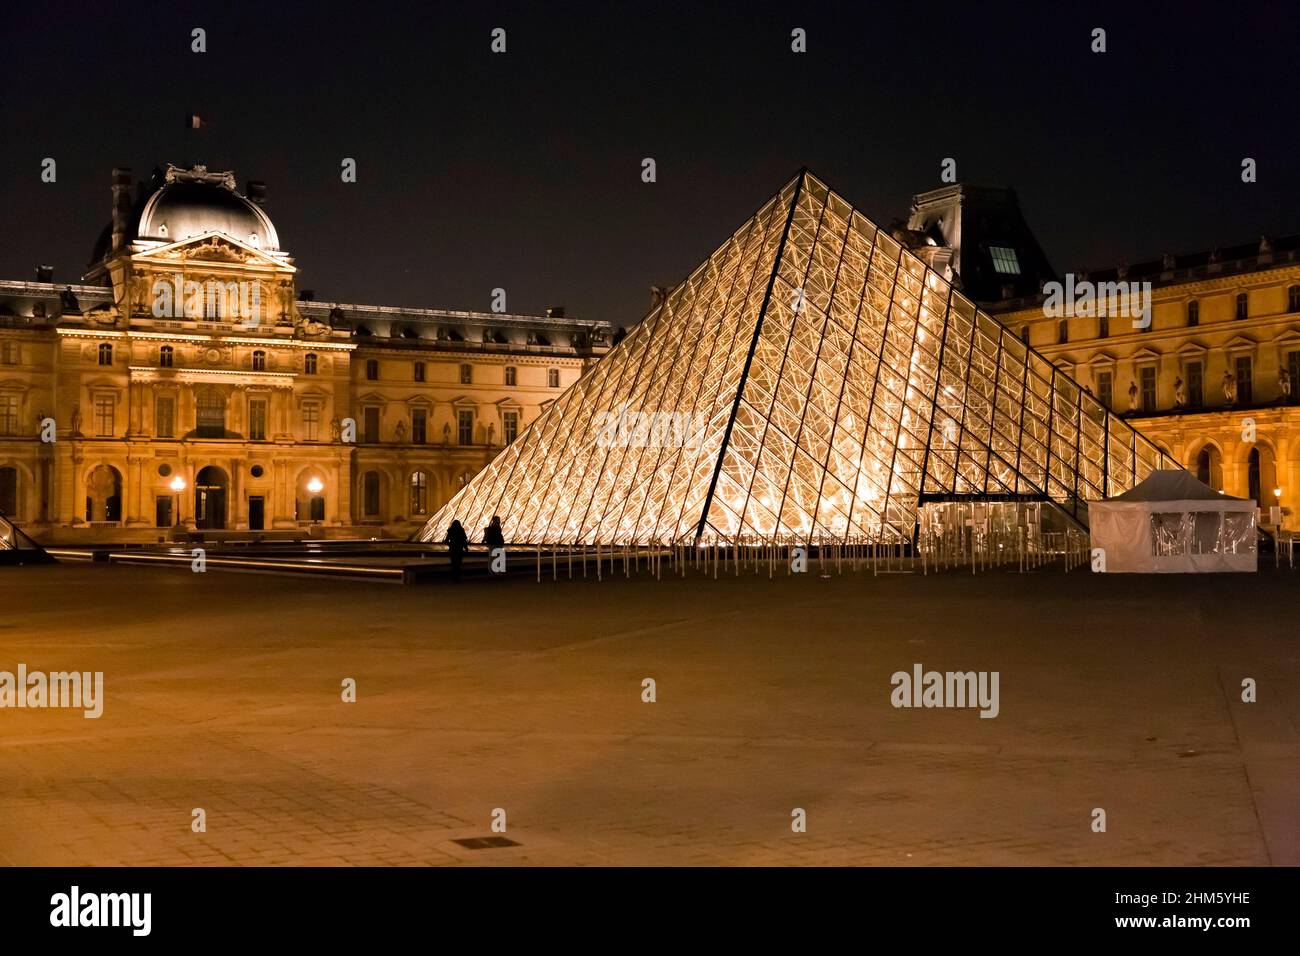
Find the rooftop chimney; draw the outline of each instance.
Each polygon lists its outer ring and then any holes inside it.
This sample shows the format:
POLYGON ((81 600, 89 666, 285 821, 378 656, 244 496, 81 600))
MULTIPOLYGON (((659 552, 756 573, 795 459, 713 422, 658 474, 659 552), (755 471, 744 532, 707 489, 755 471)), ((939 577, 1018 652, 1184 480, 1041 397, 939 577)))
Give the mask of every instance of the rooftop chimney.
POLYGON ((252 202, 260 206, 265 203, 266 186, 265 182, 257 180, 249 180, 247 183, 247 198, 252 202))
POLYGON ((52 283, 53 279, 53 266, 45 265, 38 265, 35 270, 35 281, 39 283, 52 283))
POLYGON ((565 308, 562 306, 547 307, 546 313, 548 318, 557 319, 563 319, 565 316, 565 308))
POLYGON ((130 167, 115 167, 112 172, 112 199, 111 252, 116 253, 126 245, 131 205, 131 189, 132 179, 130 167))

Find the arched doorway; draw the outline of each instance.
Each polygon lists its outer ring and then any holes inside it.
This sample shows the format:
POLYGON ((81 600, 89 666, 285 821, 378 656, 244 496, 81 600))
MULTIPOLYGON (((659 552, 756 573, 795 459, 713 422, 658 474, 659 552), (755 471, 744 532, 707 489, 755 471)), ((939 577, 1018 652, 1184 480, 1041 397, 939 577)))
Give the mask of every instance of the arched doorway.
POLYGON ((89 522, 116 522, 121 520, 121 477, 119 472, 111 466, 102 464, 95 467, 87 477, 85 508, 85 520, 89 522))
POLYGON ((1222 459, 1218 448, 1212 444, 1206 444, 1197 455, 1195 462, 1195 472, 1198 479, 1216 490, 1222 490, 1222 459))
POLYGON ((1247 458, 1248 496, 1254 500, 1267 516, 1270 508, 1276 503, 1274 489, 1277 483, 1277 472, 1275 459, 1270 447, 1261 444, 1252 448, 1247 458))
POLYGON ((295 500, 295 517, 297 521, 324 522, 326 515, 325 499, 326 483, 324 473, 315 468, 308 468, 298 476, 295 500))
POLYGON ((228 478, 224 470, 216 466, 206 466, 198 472, 195 482, 195 524, 198 529, 224 529, 226 525, 226 506, 228 478))

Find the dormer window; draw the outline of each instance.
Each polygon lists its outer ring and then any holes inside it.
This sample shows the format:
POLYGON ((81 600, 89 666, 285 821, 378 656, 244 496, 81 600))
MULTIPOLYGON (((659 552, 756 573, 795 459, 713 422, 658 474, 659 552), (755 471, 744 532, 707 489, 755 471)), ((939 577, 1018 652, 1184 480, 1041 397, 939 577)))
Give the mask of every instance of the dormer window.
POLYGON ((989 246, 989 249, 995 271, 1003 275, 1020 275, 1021 271, 1015 249, 1008 247, 989 246))
POLYGON ((169 233, 167 225, 165 223, 158 226, 158 235, 163 238, 167 238, 169 233))
POLYGON ((254 232, 249 235, 249 244, 255 248, 260 246, 260 239, 258 234, 254 232))

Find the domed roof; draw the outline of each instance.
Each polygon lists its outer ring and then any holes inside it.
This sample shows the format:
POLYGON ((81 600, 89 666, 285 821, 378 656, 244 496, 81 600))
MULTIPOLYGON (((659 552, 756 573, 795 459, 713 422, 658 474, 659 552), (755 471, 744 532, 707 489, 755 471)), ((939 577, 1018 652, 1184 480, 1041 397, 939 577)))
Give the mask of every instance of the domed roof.
POLYGON ((242 243, 268 250, 278 250, 278 236, 269 218, 259 206, 235 191, 233 173, 210 173, 200 166, 189 171, 169 166, 164 183, 145 203, 136 227, 136 238, 176 242, 217 231, 242 243))
MULTIPOLYGON (((233 172, 209 172, 203 165, 186 170, 169 165, 165 172, 155 172, 154 191, 139 198, 132 209, 128 229, 128 241, 139 240, 167 243, 179 242, 216 231, 245 245, 273 252, 279 250, 278 234, 270 219, 260 206, 236 191, 233 172)), ((91 263, 102 260, 109 250, 111 228, 106 228, 96 245, 91 263)))

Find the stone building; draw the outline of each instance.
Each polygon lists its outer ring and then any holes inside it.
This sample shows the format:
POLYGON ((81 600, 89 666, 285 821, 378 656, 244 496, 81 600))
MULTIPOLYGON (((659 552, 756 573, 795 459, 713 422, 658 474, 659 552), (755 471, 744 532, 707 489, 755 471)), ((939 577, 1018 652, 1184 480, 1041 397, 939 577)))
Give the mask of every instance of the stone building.
POLYGON ((56 284, 44 269, 34 282, 0 280, 0 511, 42 541, 155 540, 171 529, 349 536, 407 535, 520 433, 611 344, 607 323, 567 318, 561 308, 533 316, 319 302, 297 287, 297 269, 264 208, 264 187, 253 181, 240 193, 232 173, 169 166, 133 192, 129 170, 113 171, 112 213, 81 284, 56 284))
POLYGON ((904 236, 931 264, 951 264, 951 276, 1002 322, 1195 475, 1225 493, 1258 501, 1262 525, 1300 529, 1294 510, 1300 502, 1300 334, 1300 236, 1294 235, 1185 254, 1169 254, 1141 262, 1057 277, 1007 191, 951 187, 916 196, 904 236), (980 264, 979 274, 968 284, 961 272, 963 246, 966 262, 980 264))

